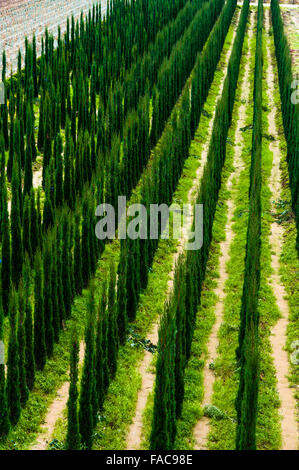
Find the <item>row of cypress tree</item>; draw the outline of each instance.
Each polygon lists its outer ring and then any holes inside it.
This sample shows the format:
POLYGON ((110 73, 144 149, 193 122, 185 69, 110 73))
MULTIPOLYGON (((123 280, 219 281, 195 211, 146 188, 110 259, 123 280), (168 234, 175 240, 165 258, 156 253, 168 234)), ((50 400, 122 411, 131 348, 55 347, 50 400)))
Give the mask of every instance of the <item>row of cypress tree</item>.
MULTIPOLYGON (((26 403, 19 393, 26 381, 29 390, 33 387, 35 369, 43 369, 47 358, 53 354, 53 346, 59 339, 59 331, 70 314, 72 301, 75 295, 80 293, 94 273, 97 260, 103 248, 102 242, 97 243, 94 235, 95 219, 95 202, 103 200, 103 189, 102 172, 98 169, 96 173, 97 178, 91 177, 94 166, 94 154, 89 141, 82 132, 77 139, 77 154, 80 159, 76 166, 70 163, 70 155, 74 155, 74 145, 72 141, 70 116, 66 118, 64 154, 64 173, 62 167, 62 152, 63 148, 57 109, 51 109, 51 103, 48 96, 42 104, 44 115, 44 132, 40 134, 46 137, 43 141, 44 159, 49 154, 48 168, 45 172, 45 200, 42 214, 39 190, 37 194, 37 206, 32 185, 32 174, 31 162, 25 166, 24 186, 22 189, 21 167, 21 153, 15 139, 13 145, 16 149, 12 165, 11 240, 9 219, 7 207, 7 195, 5 171, 1 171, 2 231, 2 266, 1 273, 4 310, 11 317, 10 341, 13 345, 13 354, 8 353, 7 379, 1 368, 0 394, 5 398, 1 402, 1 417, 10 416, 10 423, 15 425, 20 415, 20 404, 26 403), (30 312, 26 317, 28 329, 22 337, 27 346, 25 353, 25 370, 21 362, 22 351, 14 341, 16 332, 23 324, 22 307, 23 285, 27 278, 26 297, 26 307, 30 312), (67 201, 70 207, 74 208, 74 198, 77 191, 71 190, 72 180, 78 185, 83 202, 82 211, 70 212, 69 208, 63 206, 63 201, 67 201), (55 137, 53 147, 49 135, 51 131, 55 137), (34 313, 32 317, 31 297, 34 297, 34 313), (16 410, 13 414, 9 411, 12 406, 16 410), (32 290, 32 280, 34 284, 34 294, 32 290), (26 186, 26 181, 31 182, 26 186)), ((34 73, 36 63, 32 58, 29 45, 27 45, 25 74, 19 69, 17 79, 21 82, 24 78, 31 83, 27 111, 27 137, 26 154, 33 155, 32 149, 35 145, 32 126, 35 78, 34 73)), ((55 56, 54 51, 50 52, 52 41, 50 37, 46 35, 45 53, 40 60, 50 61, 51 54, 55 56)), ((0 138, 1 161, 1 169, 5 169, 5 137, 0 138)), ((7 434, 9 427, 9 421, 1 429, 1 436, 7 434)), ((10 93, 10 103, 14 101, 14 92, 10 93)), ((16 97, 22 88, 21 84, 17 89, 16 97)), ((81 29, 84 33, 84 26, 81 22, 81 29)), ((143 135, 148 134, 148 130, 144 130, 143 135)), ((11 80, 13 90, 15 81, 11 80)), ((89 16, 87 24, 91 25, 89 16)))
POLYGON ((70 381, 68 405, 68 426, 66 442, 66 449, 73 450, 82 448, 91 450, 93 439, 94 429, 98 421, 98 416, 103 410, 103 404, 110 382, 114 378, 117 368, 117 361, 119 345, 116 302, 116 280, 114 266, 111 266, 109 287, 104 282, 97 309, 95 305, 94 287, 92 286, 89 293, 88 308, 88 319, 85 334, 85 350, 82 376, 80 386, 80 394, 78 388, 78 364, 79 360, 78 353, 79 349, 77 337, 75 333, 72 338, 70 364, 70 381))
MULTIPOLYGON (((103 244, 96 244, 93 232, 95 200, 103 200, 103 188, 102 173, 97 169, 97 178, 93 180, 90 159, 93 150, 81 152, 84 157, 81 162, 75 168, 79 175, 86 174, 85 178, 79 187, 78 194, 83 194, 83 203, 82 214, 73 216, 62 204, 64 194, 71 195, 70 188, 70 179, 80 183, 80 178, 73 177, 73 171, 67 173, 71 178, 62 178, 61 166, 62 142, 60 131, 55 137, 53 150, 55 154, 55 161, 51 158, 46 172, 44 213, 42 219, 40 205, 40 193, 38 192, 37 210, 32 204, 32 211, 28 210, 28 202, 23 206, 26 207, 25 228, 22 233, 27 235, 23 240, 27 250, 22 250, 20 236, 22 231, 18 223, 18 244, 12 244, 12 252, 15 246, 21 247, 16 254, 29 252, 37 258, 33 266, 35 270, 34 309, 34 335, 33 344, 34 364, 37 369, 43 369, 47 358, 53 354, 54 343, 59 340, 59 332, 70 313, 71 304, 75 294, 80 293, 83 286, 86 286, 95 269, 96 260, 103 248, 103 244), (51 264, 50 253, 58 254, 56 259, 51 264), (59 236, 57 225, 62 227, 59 236), (29 250, 30 246, 34 246, 34 253, 29 250), (39 269, 42 260, 43 269, 39 269), (41 254, 34 254, 41 249, 41 254), (84 188, 85 180, 88 186, 84 188)), ((117 319, 120 342, 125 340, 127 323, 126 314, 121 307, 122 302, 126 299, 126 295, 119 295, 127 292, 127 286, 131 286, 131 290, 134 294, 134 283, 129 281, 131 270, 134 265, 134 256, 130 256, 131 262, 130 269, 125 269, 119 276, 117 319)), ((69 155, 73 146, 71 135, 71 125, 67 116, 66 122, 64 155, 65 159, 65 174, 69 164, 69 155)), ((19 166, 14 162, 17 183, 15 192, 21 201, 22 194, 21 179, 19 175, 19 166)), ((120 143, 119 138, 114 138, 112 148, 113 152, 120 154, 120 143)), ((140 137, 139 149, 149 134, 146 128, 142 136, 139 131, 136 138, 140 137)), ((20 283, 23 256, 19 256, 18 271, 18 278, 20 283)), ((135 135, 129 134, 131 145, 136 145, 135 135)), ((112 188, 114 174, 112 170, 108 176, 112 188)), ((48 117, 44 122, 50 123, 52 113, 48 110, 48 117)), ((179 138, 178 142, 184 142, 184 138, 179 138)), ((50 152, 51 145, 48 141, 47 145, 50 152)), ((60 130, 58 125, 54 132, 60 130)), ((22 215, 19 209, 19 220, 22 215)), ((109 164, 113 166, 113 158, 109 164)), ((34 195, 31 187, 29 192, 34 195)), ((184 119, 189 119, 186 113, 184 119)), ((136 163, 133 159, 133 164, 136 168, 136 163)), ((129 299, 125 304, 130 305, 129 299)), ((135 155, 131 149, 130 154, 135 155)), ((6 269, 1 273, 7 273, 6 269)), ((9 290, 6 297, 9 298, 9 290)))
POLYGON ((237 358, 240 370, 239 388, 236 400, 237 421, 236 450, 256 450, 256 423, 259 375, 258 328, 259 324, 258 301, 259 297, 260 275, 261 229, 261 180, 262 136, 262 111, 263 49, 262 45, 263 37, 263 1, 259 0, 256 39, 255 73, 254 86, 254 108, 250 178, 249 201, 249 210, 243 291, 240 316, 239 343, 237 351, 237 358))
MULTIPOLYGON (((115 103, 114 96, 109 105, 114 111, 114 118, 109 114, 104 118, 100 104, 96 113, 93 104, 95 96, 91 89, 87 96, 90 100, 90 113, 83 110, 86 96, 81 97, 78 104, 76 89, 84 88, 84 78, 73 84, 73 103, 68 103, 64 125, 61 120, 64 99, 56 99, 55 87, 50 66, 48 66, 47 78, 39 80, 44 84, 41 88, 40 114, 37 147, 43 151, 43 183, 46 195, 44 214, 44 225, 47 230, 54 218, 53 211, 65 202, 73 210, 76 196, 81 196, 84 183, 89 182, 97 169, 97 178, 102 182, 106 201, 114 205, 119 191, 129 196, 149 156, 150 150, 148 137, 150 121, 149 116, 149 97, 140 98, 136 111, 131 111, 126 120, 117 121, 116 117, 122 116, 123 112, 115 103), (62 128, 65 124, 65 137, 64 156, 62 146, 62 135, 59 124, 62 128), (123 139, 124 157, 120 157, 122 143, 117 133, 120 132, 123 139), (105 123, 109 123, 108 128, 105 123)), ((13 165, 13 155, 18 156, 18 174, 20 217, 21 221, 23 201, 32 188, 32 162, 36 147, 34 138, 33 97, 34 68, 29 46, 27 46, 25 75, 30 77, 31 91, 27 108, 27 140, 24 159, 20 149, 24 148, 20 140, 10 138, 11 158, 9 158, 7 168, 13 165), (24 168, 24 187, 22 192, 22 168, 24 168)), ((11 115, 12 135, 22 136, 23 120, 22 105, 16 106, 16 119, 13 123, 14 110, 11 115), (21 109, 19 116, 17 109, 21 109)), ((3 263, 2 272, 4 277, 3 284, 4 306, 7 313, 10 268, 7 263, 3 263)), ((5 167, 5 142, 0 142, 3 168, 5 167)), ((19 69, 17 98, 21 93, 22 72, 19 69)), ((4 172, 1 179, 1 193, 4 192, 4 172)), ((12 87, 10 104, 15 101, 12 87)), ((122 92, 118 97, 118 103, 122 103, 122 92)), ((46 62, 47 53, 40 58, 46 62)), ((81 33, 84 38, 84 28, 81 24, 81 33)), ((64 84, 63 78, 56 86, 64 84)), ((24 103, 28 101, 24 95, 24 103)), ((20 268, 16 276, 20 276, 20 268)), ((70 95, 70 89, 66 94, 70 95)))
POLYGON ((274 34, 275 50, 277 61, 282 111, 284 129, 287 145, 287 160, 289 173, 289 177, 292 199, 292 206, 296 217, 297 233, 297 241, 296 245, 299 254, 299 103, 296 103, 296 99, 292 98, 295 93, 295 88, 299 85, 294 85, 295 81, 295 76, 292 69, 292 63, 290 50, 284 28, 278 0, 271 0, 271 6, 273 30, 274 34))
MULTIPOLYGON (((153 420, 150 444, 153 450, 169 449, 173 448, 176 431, 176 419, 180 417, 182 409, 184 394, 184 372, 190 353, 197 309, 200 302, 202 288, 212 235, 212 229, 221 181, 221 173, 225 158, 226 141, 231 121, 244 39, 249 9, 249 0, 246 0, 243 5, 239 23, 229 62, 221 98, 217 105, 211 140, 209 148, 207 163, 205 167, 197 200, 197 204, 203 204, 203 244, 200 250, 190 251, 180 256, 175 270, 173 291, 165 306, 159 333, 158 357, 156 369, 156 377, 153 420)), ((228 2, 213 32, 199 60, 199 67, 203 67, 209 55, 210 45, 215 45, 216 38, 220 38, 218 44, 221 49, 213 55, 219 59, 224 40, 233 16, 236 6, 236 2, 228 2), (222 27, 224 31, 220 34, 222 27)), ((207 76, 195 72, 193 86, 193 104, 195 109, 195 99, 202 109, 206 94, 198 93, 196 87, 203 91, 203 83, 209 83, 213 76, 213 70, 207 68, 207 76)), ((195 119, 201 113, 196 110, 195 119)))
MULTIPOLYGON (((187 86, 183 93, 180 112, 174 113, 155 151, 152 165, 145 175, 141 186, 141 198, 144 205, 148 208, 150 203, 170 203, 183 167, 184 160, 187 156, 191 138, 190 130, 190 92, 187 86)), ((121 241, 121 248, 120 259, 117 272, 116 305, 116 336, 119 345, 125 343, 128 322, 135 319, 141 289, 146 287, 149 269, 159 240, 142 239, 137 237, 136 240, 126 239, 121 241)), ((90 449, 92 443, 93 429, 97 421, 91 418, 92 413, 96 413, 100 409, 97 402, 92 400, 92 391, 89 392, 89 404, 86 405, 86 395, 87 383, 82 380, 81 387, 81 393, 85 398, 85 402, 80 399, 78 404, 78 389, 73 380, 73 364, 79 362, 73 358, 77 356, 77 345, 74 343, 71 358, 71 379, 69 401, 67 447, 82 446, 90 449), (85 413, 83 409, 89 409, 89 418, 85 416, 80 429, 80 415, 85 413), (75 444, 71 437, 74 433, 73 429, 77 429, 77 438, 75 444)), ((89 372, 93 366, 91 350, 94 341, 93 328, 89 322, 86 333, 86 341, 89 345, 86 349, 83 370, 84 377, 85 364, 89 364, 88 368, 89 372)), ((97 387, 97 372, 95 372, 95 378, 87 377, 90 388, 97 387)), ((160 227, 159 234, 164 228, 160 227)))

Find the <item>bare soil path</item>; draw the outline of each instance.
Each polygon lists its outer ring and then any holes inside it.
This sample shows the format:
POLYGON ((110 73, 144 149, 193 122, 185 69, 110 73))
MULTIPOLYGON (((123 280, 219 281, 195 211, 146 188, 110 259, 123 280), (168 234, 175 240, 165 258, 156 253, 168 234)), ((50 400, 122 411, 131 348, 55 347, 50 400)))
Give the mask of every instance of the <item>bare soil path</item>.
MULTIPOLYGON (((249 57, 252 51, 248 50, 245 72, 242 82, 240 86, 242 90, 241 103, 239 110, 237 125, 235 136, 234 169, 230 175, 227 182, 227 189, 232 193, 227 202, 227 222, 225 228, 226 239, 220 245, 219 276, 218 283, 215 292, 218 297, 218 300, 215 309, 216 320, 212 328, 207 346, 208 356, 206 358, 203 372, 204 380, 204 390, 203 405, 211 404, 215 377, 213 370, 209 367, 210 363, 216 358, 218 346, 218 334, 222 322, 225 293, 225 285, 228 278, 226 267, 230 257, 230 248, 235 235, 232 228, 235 209, 235 205, 232 192, 236 186, 241 172, 244 166, 241 156, 240 146, 242 146, 242 132, 239 130, 246 125, 246 111, 248 104, 250 90, 250 86, 242 86, 249 83, 250 63, 249 57)), ((210 426, 208 417, 203 416, 197 423, 194 429, 195 447, 196 450, 202 450, 207 449, 207 443, 210 426)), ((248 34, 249 44, 254 30, 254 16, 251 12, 248 34)))
MULTIPOLYGON (((142 361, 139 367, 139 372, 142 378, 141 388, 138 393, 135 415, 129 430, 127 438, 127 450, 140 449, 142 438, 143 412, 145 408, 148 398, 154 387, 155 376, 155 372, 149 369, 152 359, 151 353, 146 352, 142 361)), ((199 166, 196 173, 196 177, 193 181, 192 187, 188 193, 188 202, 190 206, 195 202, 204 168, 207 160, 209 145, 216 109, 215 107, 209 126, 207 134, 207 139, 202 152, 199 166)), ((173 286, 173 277, 176 262, 186 243, 188 230, 192 226, 193 212, 191 209, 189 219, 178 243, 177 250, 173 257, 173 268, 169 275, 168 290, 169 294, 173 286)), ((224 59, 222 60, 221 65, 225 71, 227 66, 236 32, 235 28, 229 49, 224 59)), ((153 334, 149 339, 153 338, 155 345, 158 341, 158 334, 159 322, 157 321, 153 328, 153 334)), ((222 93, 224 81, 226 74, 223 74, 219 89, 219 98, 222 93)), ((237 23, 239 16, 239 12, 237 12, 235 18, 237 23)))
MULTIPOLYGON (((290 388, 287 376, 289 373, 289 364, 287 351, 285 350, 289 312, 289 307, 286 298, 286 292, 279 273, 281 252, 285 227, 274 220, 271 226, 270 242, 272 251, 271 258, 271 265, 273 272, 271 276, 271 283, 276 300, 281 316, 272 330, 271 342, 273 353, 274 367, 275 365, 277 380, 277 387, 281 402, 280 411, 281 419, 282 441, 282 450, 293 450, 297 449, 298 441, 298 431, 296 419, 296 404, 292 389, 290 388)), ((271 26, 270 11, 265 12, 266 18, 267 46, 267 54, 269 66, 267 70, 268 100, 270 111, 268 117, 269 133, 276 139, 268 145, 273 155, 272 171, 269 184, 272 195, 272 200, 280 200, 281 188, 280 153, 279 146, 279 135, 275 119, 275 117, 278 111, 275 105, 274 97, 275 85, 275 74, 269 41, 269 33, 271 26)), ((272 213, 276 212, 274 204, 272 204, 272 213)))

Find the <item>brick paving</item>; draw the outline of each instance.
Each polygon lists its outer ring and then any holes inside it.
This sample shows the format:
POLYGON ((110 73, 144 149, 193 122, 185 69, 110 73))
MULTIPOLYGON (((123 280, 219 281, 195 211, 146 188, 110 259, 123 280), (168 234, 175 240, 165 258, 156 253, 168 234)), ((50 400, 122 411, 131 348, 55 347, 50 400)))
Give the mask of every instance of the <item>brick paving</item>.
MULTIPOLYGON (((84 15, 88 12, 92 5, 98 3, 96 0, 0 0, 0 54, 5 48, 7 59, 7 76, 12 68, 14 73, 17 69, 17 59, 19 48, 24 56, 24 40, 26 35, 31 40, 33 33, 35 33, 37 42, 37 54, 40 55, 41 49, 41 38, 44 33, 46 27, 56 38, 58 25, 60 25, 62 34, 65 30, 67 17, 74 15, 75 19, 79 18, 82 10, 84 15)), ((104 14, 106 10, 106 0, 102 0, 102 13, 104 14)), ((2 59, 0 65, 0 74, 2 70, 2 59)))

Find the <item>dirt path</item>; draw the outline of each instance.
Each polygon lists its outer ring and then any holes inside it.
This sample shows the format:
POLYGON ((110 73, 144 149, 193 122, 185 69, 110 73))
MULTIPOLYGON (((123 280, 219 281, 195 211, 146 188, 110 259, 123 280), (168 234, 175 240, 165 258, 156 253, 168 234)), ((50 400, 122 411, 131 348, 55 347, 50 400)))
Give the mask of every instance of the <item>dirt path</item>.
MULTIPOLYGON (((277 386, 281 402, 280 411, 281 416, 282 444, 282 450, 293 450, 297 449, 298 441, 298 432, 296 420, 296 404, 292 389, 289 387, 289 383, 287 377, 289 373, 289 364, 287 351, 284 349, 286 344, 288 319, 289 315, 289 307, 286 298, 286 292, 279 274, 280 258, 283 241, 284 226, 279 224, 274 220, 271 226, 270 245, 271 243, 271 265, 273 272, 271 276, 271 283, 276 300, 281 316, 272 330, 271 343, 273 352, 273 356, 277 379, 277 386)), ((273 155, 272 169, 269 186, 272 194, 272 199, 279 200, 281 192, 281 179, 280 162, 279 135, 275 120, 277 109, 273 98, 275 86, 274 82, 275 76, 269 43, 270 19, 270 12, 266 11, 267 53, 268 61, 269 65, 267 71, 268 97, 269 107, 271 110, 268 116, 269 133, 276 139, 268 145, 273 155)), ((273 203, 272 208, 273 213, 277 212, 273 203)))
MULTIPOLYGON (((30 450, 47 450, 48 446, 51 441, 56 422, 63 412, 67 404, 69 391, 69 381, 66 381, 57 392, 56 396, 49 408, 47 414, 41 427, 42 431, 38 436, 36 440, 36 444, 32 446, 30 450)), ((80 344, 79 359, 79 366, 83 363, 85 346, 83 340, 80 344)))
MULTIPOLYGON (((225 293, 225 286, 228 276, 226 269, 227 264, 230 258, 230 249, 235 234, 232 228, 235 209, 234 200, 232 194, 227 202, 227 222, 225 228, 226 239, 220 243, 219 278, 215 292, 218 297, 218 300, 215 309, 216 320, 212 328, 207 346, 208 356, 206 358, 203 372, 204 380, 204 391, 203 404, 211 404, 215 377, 212 369, 208 366, 217 357, 218 341, 218 334, 222 322, 225 293)), ((237 184, 241 172, 244 166, 241 156, 240 146, 242 146, 243 137, 240 129, 246 125, 246 111, 249 99, 250 87, 242 85, 249 83, 250 63, 249 57, 252 51, 248 50, 248 58, 243 79, 241 84, 242 94, 240 100, 242 104, 239 108, 239 112, 235 139, 236 145, 234 155, 234 169, 230 175, 227 182, 227 189, 232 192, 237 184)), ((195 449, 200 450, 207 449, 207 443, 210 426, 208 417, 203 416, 197 423, 194 429, 195 449)), ((254 22, 254 16, 251 12, 248 36, 249 40, 248 45, 253 34, 254 22)))
MULTIPOLYGON (((149 395, 153 389, 155 378, 155 371, 149 370, 152 359, 152 355, 146 352, 142 361, 139 367, 139 372, 142 378, 142 383, 138 395, 136 409, 134 418, 129 430, 127 438, 127 450, 135 450, 140 448, 142 437, 143 414, 149 395)), ((200 164, 196 172, 196 177, 193 181, 192 187, 188 193, 188 202, 191 208, 195 202, 200 184, 201 178, 207 159, 210 139, 212 131, 216 108, 216 105, 209 125, 206 142, 201 153, 200 164)), ((188 218, 180 239, 176 252, 173 257, 173 268, 169 275, 168 290, 169 294, 173 286, 173 280, 175 265, 178 258, 181 253, 187 240, 188 229, 191 227, 193 218, 193 211, 190 209, 188 218)), ((155 345, 158 341, 158 336, 159 322, 156 322, 153 328, 153 332, 149 338, 155 345)), ((223 68, 226 69, 230 55, 234 38, 236 33, 236 28, 235 28, 232 40, 224 61, 223 68)), ((224 73, 220 84, 218 96, 221 97, 225 77, 224 73)), ((239 17, 239 12, 237 12, 236 21, 239 17)))

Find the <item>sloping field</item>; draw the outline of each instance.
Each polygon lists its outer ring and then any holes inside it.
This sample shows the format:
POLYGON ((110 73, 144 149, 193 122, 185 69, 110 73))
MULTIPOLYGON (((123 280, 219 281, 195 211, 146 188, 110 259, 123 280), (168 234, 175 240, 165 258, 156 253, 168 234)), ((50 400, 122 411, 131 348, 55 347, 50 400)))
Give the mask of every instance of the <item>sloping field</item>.
MULTIPOLYGON (((158 456, 164 449, 174 465, 184 463, 184 450, 200 462, 203 450, 294 450, 298 449, 299 331, 299 108, 295 77, 297 64, 297 5, 282 8, 279 0, 270 3, 230 0, 114 0, 106 4, 88 1, 43 0, 35 1, 1 1, 0 23, 4 90, 0 113, 0 450, 90 450, 114 452, 148 450, 158 456), (19 47, 24 61, 15 63, 19 47)), ((98 464, 109 454, 97 452, 98 464)))

